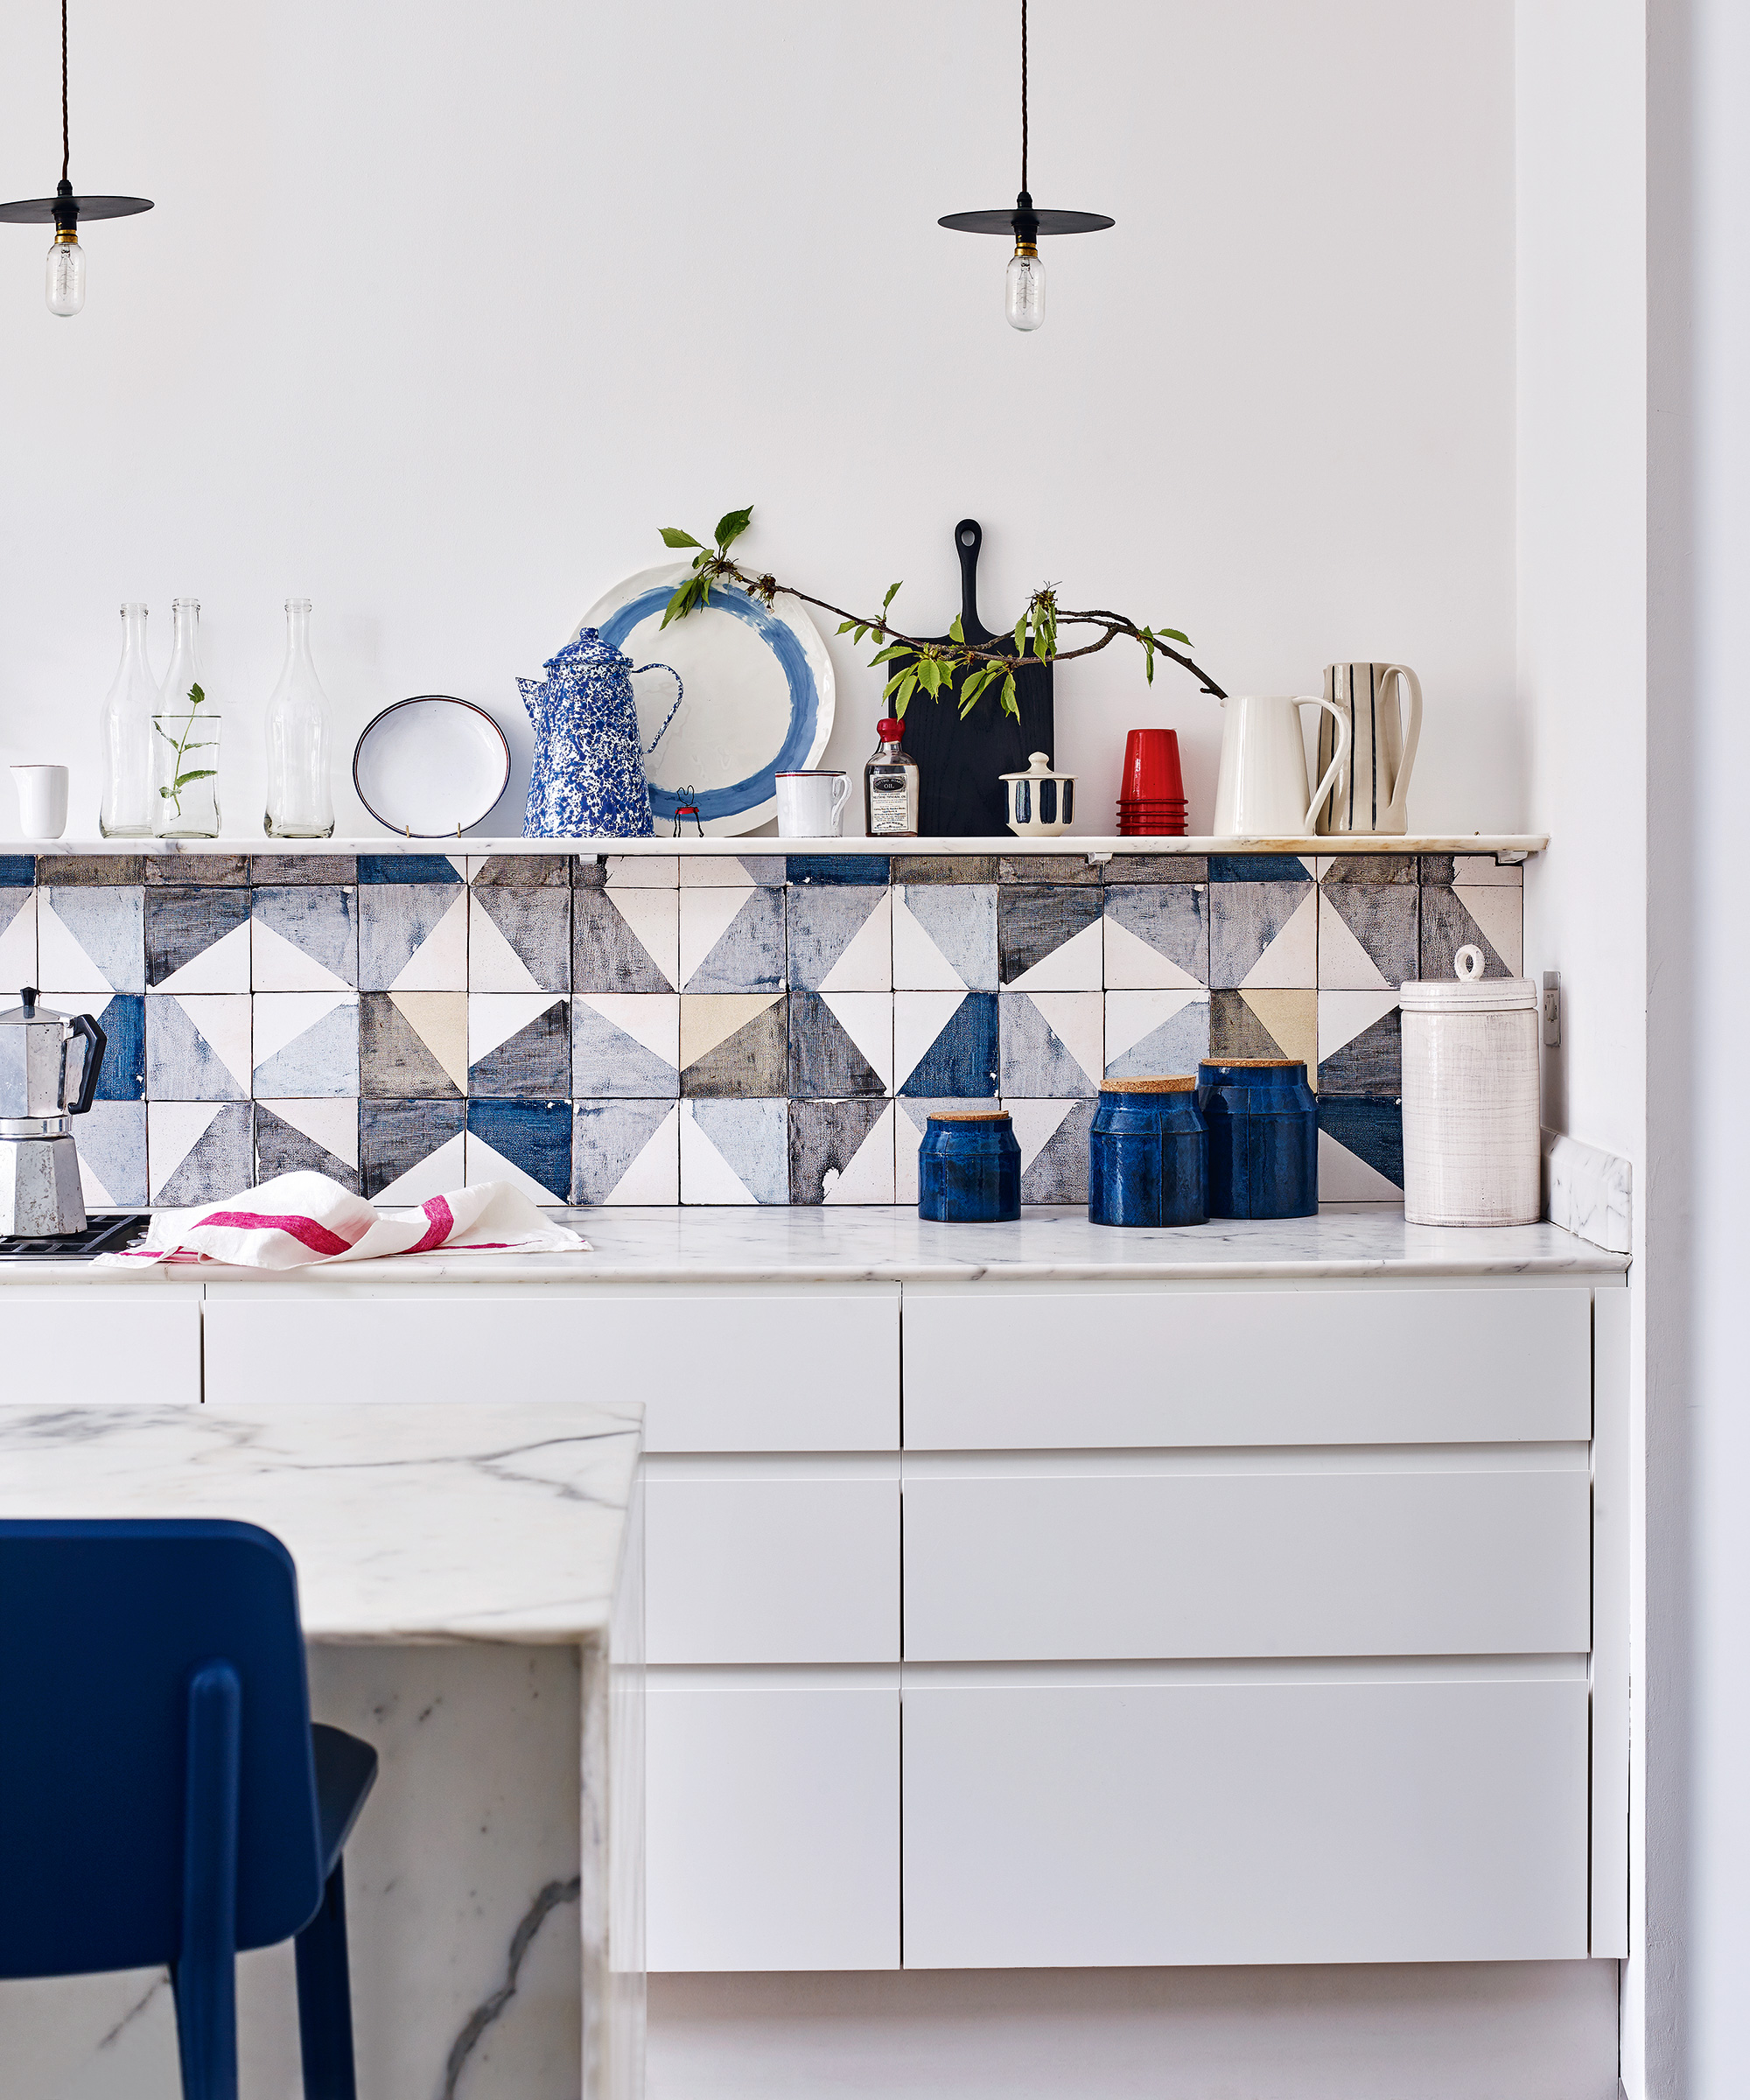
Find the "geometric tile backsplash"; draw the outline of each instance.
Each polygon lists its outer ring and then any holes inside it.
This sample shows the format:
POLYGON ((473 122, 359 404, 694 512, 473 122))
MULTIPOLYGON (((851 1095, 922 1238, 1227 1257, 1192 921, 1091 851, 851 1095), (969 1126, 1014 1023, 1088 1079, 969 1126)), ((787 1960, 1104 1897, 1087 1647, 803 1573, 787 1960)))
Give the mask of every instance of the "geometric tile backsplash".
POLYGON ((1522 971, 1522 870, 1484 855, 1118 856, 1107 863, 1020 854, 654 856, 0 855, 0 997, 34 982, 51 1007, 96 1016, 109 1039, 96 1105, 76 1128, 88 1201, 99 1206, 207 1201, 277 1172, 311 1166, 387 1203, 412 1202, 456 1185, 508 1178, 540 1203, 914 1203, 917 1145, 932 1107, 999 1096, 1015 1118, 1026 1202, 1085 1201, 1088 1133, 1102 1076, 1193 1072, 1206 1055, 1304 1058, 1320 1098, 1321 1196, 1390 1200, 1402 1187, 1398 984, 1450 973, 1457 948, 1474 942, 1495 977, 1522 971))

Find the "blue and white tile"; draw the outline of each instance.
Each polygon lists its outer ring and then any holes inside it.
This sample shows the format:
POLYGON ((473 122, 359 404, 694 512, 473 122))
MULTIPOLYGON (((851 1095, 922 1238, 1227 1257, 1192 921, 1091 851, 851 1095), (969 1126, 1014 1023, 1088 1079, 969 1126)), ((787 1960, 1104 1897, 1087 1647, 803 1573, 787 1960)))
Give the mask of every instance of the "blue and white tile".
POLYGON ((998 885, 934 882, 896 886, 892 892, 892 982, 896 990, 996 990, 998 985, 998 885))
POLYGON ((1105 1061, 1103 999, 1100 992, 1004 992, 1001 998, 1000 1090, 1003 1099, 1061 1100, 1093 1097, 1097 1092, 1105 1061))
POLYGON ((569 1099, 542 1100, 472 1099, 468 1103, 465 1185, 474 1187, 490 1182, 509 1183, 537 1205, 557 1206, 570 1202, 572 1175, 572 1110, 569 1099))
POLYGON ((449 880, 400 881, 367 879, 373 857, 360 857, 359 897, 359 984, 363 990, 466 990, 468 987, 468 890, 459 872, 440 857, 418 856, 413 859, 423 869, 432 862, 449 870, 449 880))
POLYGON ((1212 882, 1210 892, 1210 985, 1221 989, 1312 989, 1317 985, 1318 888, 1311 879, 1212 882))
POLYGON ((360 1103, 356 1098, 256 1100, 255 1103, 256 1176, 258 1183, 290 1172, 312 1171, 322 1173, 355 1194, 360 1188, 360 1103))
POLYGON ((411 1207, 464 1186, 466 1171, 465 1103, 459 1100, 361 1101, 360 1114, 360 1138, 364 1195, 387 1207, 411 1207))
POLYGON ((780 887, 787 880, 788 861, 784 855, 756 856, 697 855, 679 857, 679 885, 683 889, 751 886, 780 887))
POLYGON ((1209 981, 1209 891, 1206 883, 1109 884, 1103 897, 1103 962, 1105 987, 1131 990, 1184 990, 1207 987, 1209 981))
POLYGON ((989 991, 920 990, 893 994, 893 1092, 920 1099, 992 1098, 998 1092, 999 1060, 998 994, 989 991))
POLYGON ((784 858, 787 878, 791 887, 844 886, 886 887, 890 881, 892 860, 889 855, 832 852, 818 854, 792 853, 784 858))
POLYGON ((1200 1062, 1210 1055, 1211 999, 1207 990, 1110 990, 1104 996, 1106 1078, 1196 1074, 1200 1062))
MULTIPOLYGON (((95 1098, 100 1101, 140 1101, 146 1096, 145 996, 137 994, 91 994, 44 987, 39 995, 41 1005, 67 1016, 89 1015, 104 1032, 106 1040, 95 1098)), ((0 987, 0 1004, 5 1003, 4 989, 0 987)))
POLYGON ((788 1084, 788 994, 768 993, 682 995, 680 1013, 681 1090, 683 1097, 785 1096, 788 1084))
POLYGON ((629 885, 605 889, 578 887, 572 893, 572 988, 581 993, 659 993, 676 990, 680 971, 680 900, 675 886, 629 885))
POLYGON ((253 1106, 249 1102, 153 1101, 147 1105, 149 1200, 154 1207, 176 1208, 211 1202, 253 1187, 253 1106))
POLYGON ((839 992, 886 992, 892 983, 892 934, 890 891, 856 885, 819 885, 789 889, 785 903, 789 984, 792 989, 839 992))
POLYGON ((365 992, 360 995, 360 1091, 364 1097, 385 1100, 459 1097, 467 1094, 467 993, 457 991, 365 992))
POLYGON ((471 892, 469 938, 469 990, 473 992, 570 991, 571 982, 571 899, 569 888, 481 880, 471 892))
POLYGON ((680 1129, 681 1200, 683 1205, 725 1206, 784 1205, 788 1201, 788 1102, 784 1099, 690 1099, 682 1103, 680 1129))
POLYGON ((88 1211, 143 1206, 149 1200, 147 1145, 147 1105, 143 1099, 97 1101, 74 1127, 82 1190, 88 1211))
POLYGON ((1025 1205, 1085 1205, 1088 1200, 1089 1135, 1096 1103, 1090 1100, 1060 1100, 1009 1099, 1005 1095, 1004 1104, 1009 1111, 1021 1155, 1021 1200, 1025 1205))
POLYGON ((253 1090, 251 1003, 248 994, 180 995, 154 995, 144 1000, 148 1096, 152 1100, 192 1102, 247 1099, 253 1090))
POLYGON ((471 992, 468 997, 468 1057, 470 1096, 523 1099, 570 1098, 570 999, 537 990, 526 993, 471 992))
POLYGON ((785 893, 782 888, 716 886, 689 888, 683 884, 680 892, 680 990, 693 993, 739 993, 780 990, 786 987, 785 893))
POLYGON ((328 1096, 358 1096, 360 1090, 359 994, 350 990, 271 993, 255 995, 253 1093, 262 1098, 304 1099, 328 1096))
POLYGON ((1100 990, 1103 982, 1103 937, 1100 887, 1052 884, 999 884, 997 908, 1000 984, 1004 990, 1062 991, 1100 990))
POLYGON ((794 1100, 788 1104, 789 1202, 795 1206, 891 1205, 894 1200, 895 1110, 892 1102, 865 1098, 794 1100))
POLYGON ((788 1093, 794 1098, 826 1099, 885 1096, 891 1091, 893 1067, 893 998, 887 992, 793 992, 789 996, 789 1056, 788 1093))
POLYGON ((674 993, 598 993, 576 995, 571 1004, 572 1096, 578 1100, 617 1098, 654 1100, 677 1098, 680 1091, 680 997, 674 993))
POLYGON ((673 1206, 680 1202, 680 1104, 673 1099, 580 1098, 574 1104, 571 1201, 581 1204, 673 1206))
POLYGON ((359 975, 358 892, 354 888, 335 885, 296 884, 255 888, 250 898, 250 987, 256 991, 321 991, 356 989, 359 975))
POLYGON ((1320 1095, 1319 1105, 1318 1190, 1320 1202, 1403 1202, 1403 1150, 1401 1106, 1396 1099, 1320 1095))
POLYGON ((38 983, 37 937, 37 896, 33 888, 17 886, 0 886, 0 1004, 9 1008, 14 1002, 13 995, 20 987, 38 983))
POLYGON ((920 1199, 918 1154, 930 1114, 964 1110, 967 1104, 964 1097, 920 1098, 898 1096, 894 1102, 894 1124, 895 1202, 914 1207, 920 1199))
POLYGON ((1396 1098, 1402 1092, 1400 995, 1395 987, 1370 990, 1320 990, 1317 1003, 1318 1056, 1317 1087, 1320 1093, 1396 1098))
POLYGON ((250 895, 246 889, 228 886, 186 886, 163 888, 148 886, 144 892, 144 924, 147 988, 152 991, 182 994, 221 994, 249 991, 251 981, 250 895))
POLYGON ((144 932, 144 892, 143 885, 46 886, 38 892, 37 915, 38 970, 42 979, 67 991, 85 994, 119 991, 143 994, 146 987, 144 932))

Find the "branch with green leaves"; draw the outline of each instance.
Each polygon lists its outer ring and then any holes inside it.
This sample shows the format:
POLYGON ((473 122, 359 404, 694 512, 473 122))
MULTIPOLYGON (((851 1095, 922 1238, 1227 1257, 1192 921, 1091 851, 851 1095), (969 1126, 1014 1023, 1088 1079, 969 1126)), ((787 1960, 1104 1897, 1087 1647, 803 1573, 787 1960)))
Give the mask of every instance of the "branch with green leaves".
POLYGON ((1122 635, 1143 648, 1146 679, 1152 684, 1156 656, 1163 656, 1194 676, 1203 691, 1221 700, 1226 693, 1189 654, 1189 638, 1178 629, 1139 625, 1123 614, 1105 610, 1068 611, 1060 608, 1054 586, 1045 584, 1033 592, 1011 634, 977 644, 968 640, 957 615, 945 641, 906 635, 892 624, 891 611, 901 584, 888 588, 878 616, 858 615, 766 575, 743 569, 729 551, 751 522, 752 506, 727 513, 717 525, 711 547, 677 528, 663 528, 661 536, 669 549, 695 549, 690 574, 675 591, 665 611, 662 626, 710 603, 712 588, 736 587, 767 606, 781 594, 838 618, 838 634, 878 645, 870 665, 889 670, 883 696, 900 718, 917 693, 935 700, 951 693, 963 720, 986 690, 995 688, 1002 711, 1018 717, 1016 675, 1031 663, 1067 662, 1096 654, 1122 635), (1060 648, 1060 627, 1098 629, 1097 638, 1074 648, 1060 648))
MULTIPOLYGON (((183 771, 183 760, 189 747, 189 738, 197 719, 197 711, 206 699, 203 687, 196 682, 188 689, 189 712, 178 738, 172 738, 161 722, 155 719, 154 726, 166 742, 174 744, 174 755, 172 762, 172 783, 159 788, 160 798, 173 801, 172 817, 179 819, 182 814, 181 791, 194 781, 214 777, 216 766, 183 771)), ((199 751, 209 748, 213 741, 206 739, 193 747, 199 751)))

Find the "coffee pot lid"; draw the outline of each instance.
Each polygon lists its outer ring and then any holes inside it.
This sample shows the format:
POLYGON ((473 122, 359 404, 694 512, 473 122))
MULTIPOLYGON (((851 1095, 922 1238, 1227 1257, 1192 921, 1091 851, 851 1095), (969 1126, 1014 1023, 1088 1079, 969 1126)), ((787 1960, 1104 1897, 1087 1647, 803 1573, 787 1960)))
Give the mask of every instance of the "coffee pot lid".
POLYGON ((1406 1012, 1493 1012, 1536 1009, 1539 1003, 1534 982, 1526 978, 1484 978, 1485 960, 1480 948, 1473 943, 1460 947, 1453 960, 1453 979, 1405 982, 1400 985, 1400 1006, 1406 1012))
POLYGON ((0 1012, 0 1026, 23 1026, 40 1024, 57 1026, 66 1018, 60 1012, 38 1004, 39 995, 36 987, 25 986, 19 989, 21 1004, 18 1007, 0 1012))
POLYGON ((574 667, 607 662, 630 663, 620 649, 596 627, 584 626, 542 666, 549 674, 562 674, 574 667))

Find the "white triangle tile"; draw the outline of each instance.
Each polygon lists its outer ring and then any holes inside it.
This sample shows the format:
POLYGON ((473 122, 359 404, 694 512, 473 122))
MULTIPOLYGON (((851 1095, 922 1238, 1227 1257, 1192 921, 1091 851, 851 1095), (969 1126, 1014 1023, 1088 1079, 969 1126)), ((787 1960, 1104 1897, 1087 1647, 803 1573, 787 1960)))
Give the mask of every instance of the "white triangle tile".
POLYGON ((895 1105, 890 1102, 840 1177, 824 1190, 824 1202, 830 1205, 887 1205, 895 1200, 895 1105))
POLYGON ((676 1102, 605 1199, 608 1203, 671 1206, 679 1203, 680 1104, 676 1102))
MULTIPOLYGON (((255 988, 284 990, 350 990, 345 980, 263 921, 256 918, 250 922, 250 982, 255 988)), ((172 979, 164 989, 182 989, 172 979)))
POLYGON ((1103 983, 1104 942, 1102 920, 1096 920, 1004 986, 1007 990, 1098 990, 1103 983))
POLYGON ((1374 990, 1321 990, 1317 1001, 1318 1056, 1321 1063, 1398 1006, 1400 995, 1395 987, 1374 990))
MULTIPOLYGON (((380 1208, 393 1208, 419 1205, 433 1196, 453 1191, 465 1185, 465 1134, 458 1131, 430 1153, 416 1163, 370 1200, 380 1208)), ((550 1195, 544 1195, 544 1201, 552 1202, 550 1195)))
POLYGON ((1193 990, 1156 989, 1109 992, 1105 997, 1106 1061, 1110 1065, 1155 1030, 1164 1026, 1192 1002, 1209 996, 1200 985, 1193 990))
POLYGON ((37 935, 37 894, 27 891, 17 912, 0 931, 0 995, 10 999, 10 992, 26 984, 38 984, 37 935))
POLYGON ((479 1136, 471 1131, 466 1134, 466 1186, 475 1188, 489 1182, 508 1183, 537 1206, 551 1208, 564 1200, 479 1136))
POLYGON ((845 994, 822 993, 822 1003, 838 1022, 881 1081, 883 1091, 892 1091, 893 1054, 892 1001, 886 993, 855 992, 845 994))
POLYGON ((1203 989, 1198 979, 1120 922, 1116 918, 1109 915, 1103 919, 1104 936, 1103 963, 1105 985, 1140 989, 1203 989))
POLYGON ((538 990, 531 993, 470 994, 468 999, 468 1061, 473 1066, 556 1004, 562 1003, 560 995, 538 990))
POLYGON ((541 990, 541 986, 477 896, 471 899, 467 984, 472 991, 523 992, 541 990))
POLYGON ((1522 892, 1518 887, 1455 886, 1452 895, 1469 913, 1510 971, 1517 975, 1522 968, 1522 892))
POLYGON ((465 886, 457 887, 454 898, 430 934, 421 942, 389 986, 390 990, 445 990, 466 984, 467 944, 470 893, 465 886))
POLYGON ((1378 1202, 1399 1205, 1404 1201, 1403 1190, 1321 1129, 1318 1133, 1318 1194, 1321 1203, 1345 1202, 1378 1202))
POLYGON ((626 925, 670 986, 678 987, 681 981, 679 913, 677 893, 674 888, 634 888, 613 891, 611 900, 626 925))
POLYGON ((259 1104, 314 1143, 355 1170, 359 1163, 359 1103, 353 1098, 265 1100, 259 1104))
POLYGON ((254 1003, 248 997, 236 994, 200 994, 178 998, 177 1004, 222 1064, 246 1098, 253 1090, 251 1007, 254 1003))
POLYGON ((1104 1027, 1102 998, 1084 992, 1033 992, 1033 1002, 1052 1030, 1089 1080, 1097 1086, 1104 1072, 1104 1027))
POLYGON ((626 888, 659 888, 675 891, 680 881, 680 858, 669 856, 610 856, 607 861, 605 887, 615 891, 626 888))
POLYGON ((890 890, 879 891, 875 906, 837 959, 821 979, 817 988, 822 991, 843 990, 886 991, 892 984, 892 924, 890 890))
POLYGON ((150 1184, 154 1190, 164 1186, 211 1127, 223 1103, 153 1102, 148 1105, 148 1128, 150 1184))
MULTIPOLYGON (((704 887, 686 890, 680 901, 679 982, 683 987, 704 962, 753 892, 752 885, 740 886, 704 887)), ((636 922, 628 919, 634 933, 640 932, 636 922)), ((617 897, 615 902, 624 909, 623 900, 617 897)))
POLYGON ((1320 989, 1372 990, 1386 985, 1389 982, 1327 895, 1321 892, 1319 900, 1318 979, 1320 989))
POLYGON ((925 990, 895 995, 894 1003, 893 1087, 896 1090, 903 1086, 958 1009, 964 994, 955 990, 925 990))
POLYGON ((467 1092, 466 1021, 466 993, 394 992, 388 996, 406 1023, 460 1092, 467 1092))
POLYGON ((81 1151, 78 1155, 78 1159, 82 1197, 88 1211, 94 1209, 119 1208, 81 1151))
POLYGON ((964 980, 907 905, 903 889, 891 891, 892 968, 895 987, 933 990, 964 989, 964 980))
POLYGON ((603 993, 576 995, 576 1005, 593 1010, 617 1029, 672 1067, 679 1068, 679 995, 672 993, 603 993))
POLYGON ((688 997, 681 1001, 680 1043, 682 1065, 690 1067, 776 1003, 782 994, 758 992, 688 997))
POLYGON ((1004 1101, 1004 1105, 1011 1114, 1012 1130, 1021 1152, 1021 1170, 1025 1174, 1076 1104, 1060 1101, 1004 1101))
POLYGON ((84 995, 111 992, 113 987, 70 930, 57 915, 47 894, 38 892, 38 970, 40 982, 52 984, 60 991, 84 995))
POLYGON ((682 1202, 691 1205, 752 1205, 757 1201, 695 1119, 689 1104, 682 1104, 680 1150, 682 1202))
MULTIPOLYGON (((262 994, 254 999, 255 1067, 262 1067, 287 1045, 320 1023, 340 1007, 356 1004, 358 995, 347 987, 336 990, 262 994)), ((184 1006, 200 1026, 200 1016, 186 1000, 184 1006)))
POLYGON ((1318 890, 1310 883, 1299 904, 1242 980, 1240 989, 1312 989, 1317 983, 1318 890))
POLYGON ((248 919, 199 953, 153 988, 161 994, 219 994, 248 991, 251 982, 251 922, 248 919))

